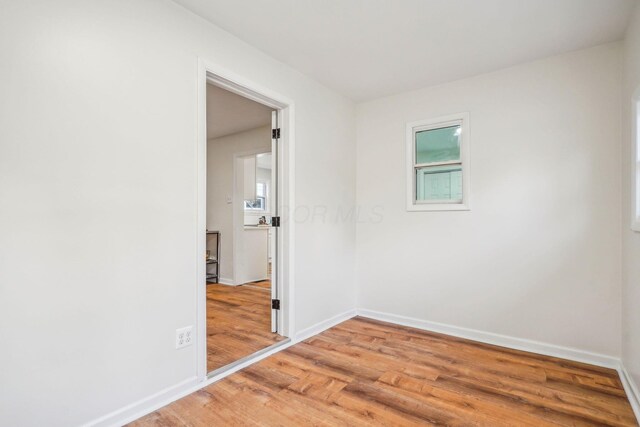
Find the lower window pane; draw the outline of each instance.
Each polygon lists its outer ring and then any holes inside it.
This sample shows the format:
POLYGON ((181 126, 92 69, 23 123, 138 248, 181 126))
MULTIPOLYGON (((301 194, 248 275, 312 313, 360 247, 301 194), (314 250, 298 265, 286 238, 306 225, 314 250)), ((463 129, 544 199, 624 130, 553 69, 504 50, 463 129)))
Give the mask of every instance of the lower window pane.
POLYGON ((416 169, 416 201, 427 201, 458 202, 462 202, 462 168, 459 164, 452 166, 447 166, 425 167, 416 169))

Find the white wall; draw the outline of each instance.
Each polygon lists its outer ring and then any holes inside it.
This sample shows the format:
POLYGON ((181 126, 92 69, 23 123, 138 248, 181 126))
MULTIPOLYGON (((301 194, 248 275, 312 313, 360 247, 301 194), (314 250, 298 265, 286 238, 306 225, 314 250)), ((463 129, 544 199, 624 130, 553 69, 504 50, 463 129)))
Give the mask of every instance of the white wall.
POLYGON ((634 92, 640 85, 640 6, 637 5, 631 19, 626 35, 624 46, 624 75, 622 96, 623 114, 623 141, 622 162, 623 166, 622 181, 622 219, 623 255, 623 295, 622 299, 623 321, 623 364, 635 382, 636 387, 640 386, 640 261, 640 233, 630 230, 632 191, 631 187, 632 177, 631 167, 633 160, 633 149, 631 113, 631 99, 634 92))
MULTIPOLYGON (((233 200, 234 170, 233 166, 234 160, 234 155, 260 150, 266 152, 271 150, 271 125, 214 139, 210 139, 207 144, 207 229, 221 231, 221 258, 220 275, 223 282, 234 282, 233 249, 234 245, 233 222, 234 205, 227 203, 227 196, 233 200)), ((237 224, 241 230, 244 219, 240 210, 237 224)))
POLYGON ((377 206, 383 219, 365 218, 357 224, 358 302, 362 308, 616 356, 620 355, 620 196, 620 45, 609 44, 438 86, 377 100, 357 106, 357 201, 362 210, 369 213, 377 206), (405 123, 465 111, 470 113, 471 212, 406 212, 405 207, 405 123))
MULTIPOLYGON (((0 337, 4 344, 0 356, 0 425, 71 426, 89 421, 196 376, 195 346, 180 350, 174 349, 175 329, 195 323, 196 289, 196 231, 197 57, 202 57, 295 101, 296 203, 353 207, 355 199, 353 103, 166 0, 72 0, 15 2, 2 0, 0 7, 0 304, 0 337)), ((302 221, 296 227, 295 279, 296 329, 301 330, 355 306, 353 257, 355 224, 302 221), (336 274, 329 280, 321 274, 329 264, 336 274)))

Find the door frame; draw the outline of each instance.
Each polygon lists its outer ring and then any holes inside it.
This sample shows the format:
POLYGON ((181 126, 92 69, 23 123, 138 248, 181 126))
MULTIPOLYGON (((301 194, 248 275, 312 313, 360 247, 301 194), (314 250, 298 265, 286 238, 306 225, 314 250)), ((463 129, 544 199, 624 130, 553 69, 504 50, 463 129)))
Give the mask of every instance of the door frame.
MULTIPOLYGON (((295 140, 294 136, 295 108, 292 100, 238 74, 198 57, 198 88, 196 159, 196 246, 195 250, 196 268, 195 294, 196 298, 196 374, 199 381, 207 381, 206 288, 206 263, 204 255, 206 250, 206 169, 207 158, 206 107, 206 85, 209 83, 272 108, 278 111, 281 133, 279 142, 277 179, 278 205, 278 212, 281 217, 281 226, 276 229, 277 240, 275 273, 279 279, 277 285, 281 303, 278 315, 278 333, 285 337, 292 337, 294 330, 294 269, 295 237, 293 215, 295 188, 295 140)), ((286 345, 288 340, 284 340, 281 345, 286 345)))

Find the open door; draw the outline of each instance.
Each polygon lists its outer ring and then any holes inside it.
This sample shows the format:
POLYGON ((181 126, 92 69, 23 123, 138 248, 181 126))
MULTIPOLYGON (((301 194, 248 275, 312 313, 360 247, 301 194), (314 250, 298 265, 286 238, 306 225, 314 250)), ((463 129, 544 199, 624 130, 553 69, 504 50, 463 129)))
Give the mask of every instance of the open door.
POLYGON ((281 224, 280 215, 288 211, 290 192, 282 190, 292 186, 289 132, 287 127, 294 108, 289 99, 264 95, 259 87, 237 83, 235 75, 222 75, 210 70, 205 62, 199 60, 200 79, 198 117, 198 151, 197 266, 197 311, 198 379, 213 378, 288 342, 291 304, 284 304, 290 292, 289 270, 289 224, 281 224), (218 231, 216 244, 207 245, 207 230, 218 231), (241 160, 249 157, 256 159, 247 169, 241 160), (244 173, 255 170, 255 175, 244 173), (244 186, 255 181, 255 186, 244 186), (206 278, 214 279, 207 284, 206 278))
POLYGON ((269 252, 271 260, 271 292, 272 296, 271 323, 271 332, 278 333, 278 313, 280 309, 279 287, 278 268, 278 239, 280 223, 279 209, 278 184, 278 167, 280 130, 279 123, 278 111, 273 111, 272 114, 272 169, 271 184, 273 197, 271 215, 271 225, 269 243, 269 252))

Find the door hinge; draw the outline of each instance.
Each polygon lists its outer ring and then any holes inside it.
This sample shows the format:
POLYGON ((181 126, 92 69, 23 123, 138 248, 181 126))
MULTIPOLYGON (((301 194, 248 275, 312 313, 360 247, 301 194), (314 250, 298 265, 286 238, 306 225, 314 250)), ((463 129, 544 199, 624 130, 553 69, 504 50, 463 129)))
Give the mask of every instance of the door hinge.
POLYGON ((272 139, 280 139, 281 133, 280 128, 275 128, 277 129, 272 129, 272 139))
POLYGON ((278 216, 274 216, 272 217, 271 218, 271 226, 274 227, 280 227, 280 217, 278 216))
POLYGON ((276 310, 280 310, 280 300, 278 299, 272 299, 272 309, 276 310))

